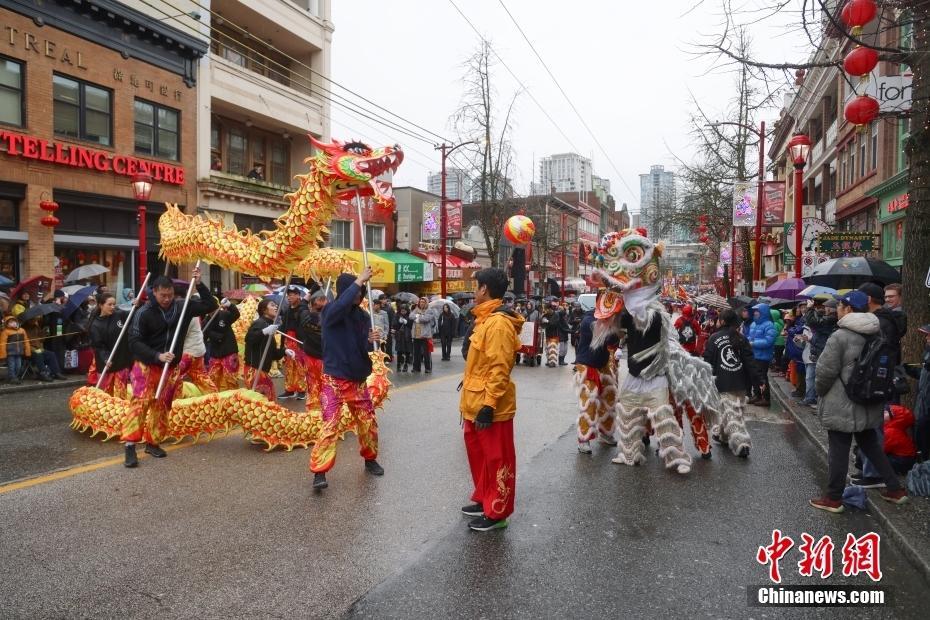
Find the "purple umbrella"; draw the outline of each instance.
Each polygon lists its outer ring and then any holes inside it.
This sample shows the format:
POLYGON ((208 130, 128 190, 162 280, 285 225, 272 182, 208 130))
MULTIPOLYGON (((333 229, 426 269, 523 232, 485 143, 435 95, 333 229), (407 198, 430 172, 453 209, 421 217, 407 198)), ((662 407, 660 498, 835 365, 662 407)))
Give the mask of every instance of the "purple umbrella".
POLYGON ((808 286, 802 279, 793 277, 778 281, 769 288, 765 290, 765 294, 771 297, 781 299, 794 300, 800 292, 808 286))

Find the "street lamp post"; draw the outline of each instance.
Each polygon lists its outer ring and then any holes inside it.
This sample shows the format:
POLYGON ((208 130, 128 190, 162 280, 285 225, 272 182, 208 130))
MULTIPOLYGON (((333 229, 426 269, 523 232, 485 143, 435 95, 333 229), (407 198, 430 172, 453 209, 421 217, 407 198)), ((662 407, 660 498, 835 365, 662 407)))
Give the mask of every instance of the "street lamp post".
POLYGON ((446 208, 448 200, 446 194, 446 160, 453 151, 463 146, 476 143, 473 139, 453 146, 444 143, 434 148, 441 151, 441 193, 440 216, 440 239, 441 243, 440 252, 440 256, 441 264, 440 268, 441 286, 441 297, 446 299, 447 287, 447 280, 446 276, 447 272, 447 215, 446 208))
MULTIPOLYGON (((148 201, 150 197, 153 183, 152 177, 147 174, 136 174, 131 177, 131 184, 135 200, 137 201, 138 236, 139 272, 138 283, 143 282, 148 271, 147 266, 146 225, 146 207, 144 203, 148 201)), ((139 290, 139 295, 143 292, 139 290)))
POLYGON ((811 140, 806 134, 796 133, 788 143, 789 154, 794 164, 794 178, 793 182, 794 194, 795 253, 795 278, 801 278, 802 268, 802 259, 801 255, 803 234, 802 218, 803 182, 803 172, 811 147, 811 140))
MULTIPOLYGON (((764 192, 765 158, 764 146, 765 142, 765 122, 761 120, 759 130, 743 123, 726 121, 712 123, 711 126, 725 125, 734 125, 742 128, 756 135, 759 140, 758 175, 755 233, 755 250, 753 258, 753 281, 761 280, 761 249, 762 209, 764 192)), ((731 244, 731 266, 735 267, 735 259, 734 248, 736 228, 734 226, 732 234, 733 240, 731 244)), ((736 278, 735 269, 730 268, 730 279, 733 284, 736 278)), ((758 293, 751 287, 751 297, 757 297, 758 293)), ((731 296, 733 286, 731 284, 731 296)))

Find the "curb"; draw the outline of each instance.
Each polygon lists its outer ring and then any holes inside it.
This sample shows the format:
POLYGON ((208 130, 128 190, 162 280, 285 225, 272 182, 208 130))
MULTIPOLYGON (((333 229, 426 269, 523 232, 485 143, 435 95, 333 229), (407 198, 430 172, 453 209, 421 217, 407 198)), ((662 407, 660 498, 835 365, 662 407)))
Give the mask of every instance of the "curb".
POLYGON ((0 397, 6 394, 46 390, 68 387, 79 387, 86 384, 86 378, 76 378, 63 381, 56 381, 49 383, 40 382, 32 384, 11 386, 0 388, 0 397))
MULTIPOLYGON (((915 568, 920 572, 926 581, 930 584, 930 562, 918 552, 914 546, 893 522, 891 518, 885 511, 887 507, 873 499, 871 495, 866 494, 868 508, 891 536, 895 544, 903 553, 915 568)), ((780 381, 770 381, 770 385, 774 388, 772 392, 782 406, 791 416, 804 435, 819 449, 823 462, 827 463, 828 450, 811 423, 817 419, 812 417, 805 418, 796 411, 796 406, 791 400, 790 396, 785 393, 780 381)))

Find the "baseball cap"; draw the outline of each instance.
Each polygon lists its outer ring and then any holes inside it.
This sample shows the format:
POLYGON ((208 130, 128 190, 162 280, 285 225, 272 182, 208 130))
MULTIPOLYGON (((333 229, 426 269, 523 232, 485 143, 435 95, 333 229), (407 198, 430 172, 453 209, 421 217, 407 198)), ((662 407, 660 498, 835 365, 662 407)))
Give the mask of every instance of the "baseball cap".
POLYGON ((857 290, 864 293, 873 300, 880 303, 884 303, 884 289, 880 286, 872 282, 868 282, 861 285, 857 290))
POLYGON ((842 295, 834 295, 834 299, 847 305, 852 307, 857 310, 865 310, 868 306, 869 297, 865 292, 858 290, 854 290, 842 295))
POLYGON ((287 286, 286 290, 287 294, 292 292, 300 294, 301 290, 299 286, 292 284, 287 286))
POLYGON ((918 328, 918 331, 925 334, 930 334, 930 324, 925 324, 918 328))

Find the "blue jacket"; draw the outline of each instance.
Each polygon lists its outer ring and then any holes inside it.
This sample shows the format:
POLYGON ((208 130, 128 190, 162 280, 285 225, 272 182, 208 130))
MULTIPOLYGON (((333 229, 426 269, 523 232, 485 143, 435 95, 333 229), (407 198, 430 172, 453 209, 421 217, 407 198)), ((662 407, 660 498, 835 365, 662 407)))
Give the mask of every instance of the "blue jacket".
POLYGON ((785 351, 790 360, 800 362, 802 361, 803 349, 798 347, 794 341, 794 337, 802 333, 804 329, 805 325, 804 321, 802 317, 798 317, 792 327, 787 330, 787 335, 785 345, 785 351))
POLYGON ((753 307, 753 312, 759 314, 759 317, 754 319, 749 329, 748 339, 752 347, 755 359, 761 361, 771 361, 774 353, 774 343, 778 333, 772 320, 769 306, 763 303, 753 307))
POLYGON ((354 283, 340 291, 335 300, 324 307, 321 318, 323 347, 323 361, 324 373, 334 377, 357 382, 365 381, 372 371, 372 364, 367 352, 368 336, 371 325, 369 315, 355 303, 355 298, 361 291, 360 287, 354 283))

